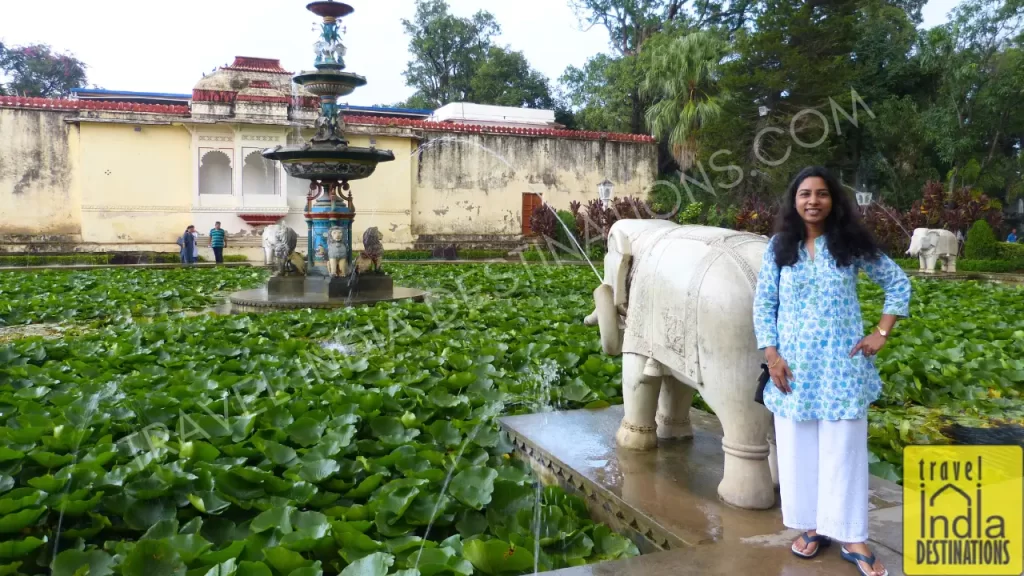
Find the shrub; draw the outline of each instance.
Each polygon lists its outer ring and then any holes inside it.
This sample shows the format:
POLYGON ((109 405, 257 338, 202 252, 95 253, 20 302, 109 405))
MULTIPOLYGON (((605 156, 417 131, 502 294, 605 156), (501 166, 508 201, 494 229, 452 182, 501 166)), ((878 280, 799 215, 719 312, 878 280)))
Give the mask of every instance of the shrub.
POLYGON ((734 226, 738 230, 769 236, 772 232, 777 209, 776 204, 768 204, 753 196, 748 196, 741 204, 736 213, 734 226))
POLYGON ((967 235, 965 243, 964 254, 965 258, 973 260, 999 260, 1000 256, 998 244, 991 227, 985 220, 977 220, 971 227, 967 235))
POLYGON ((689 204, 677 213, 675 220, 677 223, 685 225, 698 225, 704 223, 704 206, 702 202, 694 202, 689 204))
POLYGON ((247 262, 249 261, 248 257, 242 254, 236 254, 232 255, 224 255, 223 258, 224 262, 247 262))
POLYGON ((535 208, 533 213, 530 217, 530 227, 533 233, 540 235, 546 238, 556 238, 556 229, 559 225, 555 215, 547 204, 541 204, 535 208))
POLYGON ((576 228, 576 218, 572 212, 564 210, 558 210, 558 218, 562 223, 557 225, 556 234, 557 242, 567 247, 568 250, 575 250, 575 242, 569 235, 566 230, 570 230, 575 238, 577 233, 576 228))

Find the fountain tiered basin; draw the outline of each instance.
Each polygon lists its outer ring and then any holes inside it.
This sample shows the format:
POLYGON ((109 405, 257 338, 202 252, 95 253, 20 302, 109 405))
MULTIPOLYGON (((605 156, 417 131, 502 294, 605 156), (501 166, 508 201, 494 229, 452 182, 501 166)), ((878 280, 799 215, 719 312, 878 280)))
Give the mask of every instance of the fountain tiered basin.
POLYGON ((311 181, 304 214, 307 226, 306 250, 304 272, 281 276, 275 275, 264 288, 233 293, 229 298, 233 311, 243 312, 309 308, 332 308, 372 304, 383 301, 422 300, 427 294, 421 290, 394 286, 389 276, 379 268, 380 239, 371 233, 370 244, 364 246, 364 252, 377 256, 372 267, 360 270, 353 263, 352 227, 355 216, 353 197, 349 182, 368 178, 374 173, 378 164, 395 160, 393 152, 370 147, 350 146, 343 133, 344 122, 338 108, 338 98, 349 94, 367 83, 364 77, 344 70, 345 48, 341 42, 338 26, 339 19, 353 12, 352 6, 330 0, 309 3, 306 8, 323 19, 320 39, 315 46, 317 56, 314 71, 305 71, 292 77, 294 82, 320 98, 320 112, 315 124, 316 131, 310 141, 288 146, 277 146, 262 151, 264 158, 280 162, 286 172, 294 178, 311 181), (338 245, 332 245, 328 235, 339 230, 344 248, 344 267, 329 255, 338 245))

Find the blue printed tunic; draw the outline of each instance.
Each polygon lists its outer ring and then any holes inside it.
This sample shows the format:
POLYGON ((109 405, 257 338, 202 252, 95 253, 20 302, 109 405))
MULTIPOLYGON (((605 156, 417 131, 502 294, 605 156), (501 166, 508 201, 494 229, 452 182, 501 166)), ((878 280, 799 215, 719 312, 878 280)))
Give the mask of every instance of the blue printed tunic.
POLYGON ((862 270, 885 291, 884 314, 908 316, 911 291, 910 280, 894 261, 882 254, 873 262, 858 259, 852 266, 840 269, 830 254, 824 236, 816 238, 813 260, 802 242, 797 264, 780 268, 774 259, 774 236, 765 251, 755 294, 753 315, 756 339, 760 350, 773 345, 792 370, 791 394, 783 394, 769 382, 764 394, 764 404, 774 414, 794 421, 857 419, 866 417, 868 407, 881 393, 881 380, 872 360, 859 353, 851 359, 848 354, 865 334, 857 292, 858 271, 862 270))

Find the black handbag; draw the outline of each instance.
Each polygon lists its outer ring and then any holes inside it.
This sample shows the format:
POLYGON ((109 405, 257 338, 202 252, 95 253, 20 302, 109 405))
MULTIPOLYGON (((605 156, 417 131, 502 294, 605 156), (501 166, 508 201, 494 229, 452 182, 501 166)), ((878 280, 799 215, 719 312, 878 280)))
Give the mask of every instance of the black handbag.
POLYGON ((769 370, 767 364, 761 364, 762 371, 758 379, 758 385, 755 394, 754 400, 758 403, 764 405, 763 395, 766 386, 770 378, 769 370))

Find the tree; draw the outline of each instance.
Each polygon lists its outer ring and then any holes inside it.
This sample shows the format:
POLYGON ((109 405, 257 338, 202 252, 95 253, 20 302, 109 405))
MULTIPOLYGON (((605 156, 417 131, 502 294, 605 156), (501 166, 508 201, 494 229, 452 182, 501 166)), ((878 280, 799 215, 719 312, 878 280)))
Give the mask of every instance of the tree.
POLYGON ((553 101, 547 78, 531 68, 523 53, 500 47, 491 46, 484 61, 480 63, 469 83, 473 102, 505 106, 547 109, 552 107, 553 101))
POLYGON ((523 53, 493 44, 493 37, 500 32, 500 27, 489 12, 480 11, 469 18, 462 18, 452 15, 445 0, 418 0, 415 21, 403 20, 403 24, 410 37, 410 51, 413 58, 408 64, 405 74, 409 86, 416 88, 415 94, 404 105, 419 108, 436 108, 452 102, 470 102, 506 106, 538 108, 550 108, 554 104, 547 78, 531 68, 523 53))
POLYGON ((582 129, 598 131, 627 132, 631 131, 632 106, 631 93, 638 81, 636 77, 637 71, 628 61, 603 54, 599 54, 590 58, 582 68, 568 67, 560 79, 560 97, 573 113, 576 124, 582 129))
POLYGON ((69 96, 72 89, 86 86, 86 65, 71 54, 55 54, 50 46, 42 44, 8 47, 0 42, 0 69, 9 79, 6 85, 0 84, 0 94, 6 93, 32 97, 60 98, 69 96))
MULTIPOLYGON (((602 26, 608 31, 613 57, 617 61, 614 76, 619 84, 616 89, 625 89, 629 104, 629 132, 645 133, 645 112, 652 102, 641 95, 640 84, 645 76, 640 55, 645 43, 660 32, 673 36, 703 28, 710 29, 721 28, 730 35, 742 28, 757 9, 760 0, 569 0, 581 22, 589 26, 602 26)), ((579 77, 578 69, 567 69, 564 77, 579 77)))
POLYGON ((641 95, 656 102, 646 110, 646 122, 657 137, 666 138, 675 159, 683 171, 690 169, 697 150, 697 134, 700 129, 721 115, 723 102, 729 98, 719 85, 722 62, 729 52, 729 45, 723 39, 708 31, 699 31, 677 38, 653 37, 643 49, 651 55, 641 87, 641 95))
POLYGON ((416 88, 416 94, 409 100, 425 108, 435 108, 450 102, 465 101, 471 90, 471 83, 479 62, 486 57, 494 36, 500 32, 500 28, 491 13, 479 11, 469 18, 462 18, 452 15, 445 0, 417 0, 416 13, 413 21, 401 20, 406 32, 411 37, 409 50, 413 58, 408 64, 405 74, 407 85, 416 88))

